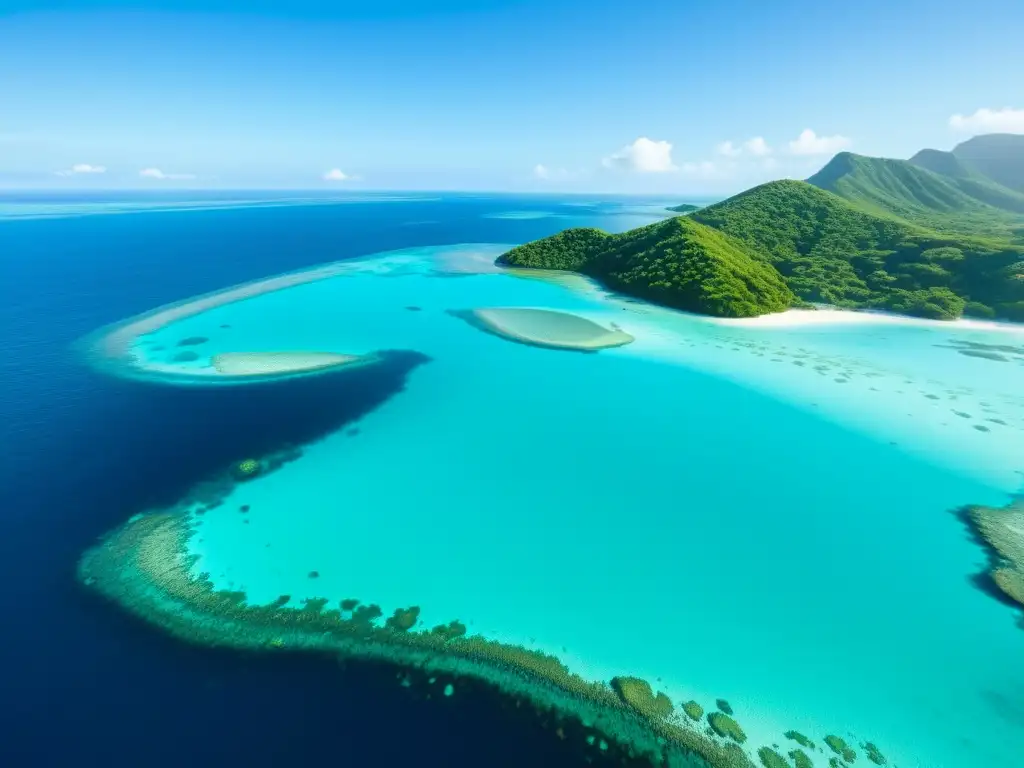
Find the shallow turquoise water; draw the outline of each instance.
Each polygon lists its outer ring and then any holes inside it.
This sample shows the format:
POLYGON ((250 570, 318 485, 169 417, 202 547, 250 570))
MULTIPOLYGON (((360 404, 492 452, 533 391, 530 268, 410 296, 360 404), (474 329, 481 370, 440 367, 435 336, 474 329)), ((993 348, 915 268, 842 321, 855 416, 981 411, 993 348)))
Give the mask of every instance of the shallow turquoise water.
MULTIPOLYGON (((948 510, 967 503, 1003 504, 1021 485, 1024 366, 962 355, 945 347, 952 339, 1021 346, 1024 337, 1016 333, 898 325, 776 329, 722 325, 581 290, 499 274, 452 275, 442 266, 452 249, 431 247, 355 262, 350 274, 252 298, 173 323, 139 340, 139 357, 166 363, 183 337, 208 336, 192 366, 203 366, 214 352, 303 349, 357 353, 394 348, 419 350, 433 359, 412 374, 406 390, 360 422, 358 435, 335 434, 308 448, 300 461, 238 487, 225 505, 205 515, 193 546, 218 586, 245 590, 253 603, 268 602, 281 594, 376 602, 385 610, 420 604, 426 625, 459 617, 475 632, 552 651, 589 677, 638 673, 680 700, 729 698, 754 747, 778 741, 788 728, 874 740, 897 765, 967 767, 1016 764, 1024 746, 1022 650, 1024 639, 1011 611, 975 590, 966 580, 984 560, 948 510), (602 323, 616 322, 638 339, 629 346, 590 355, 546 350, 505 342, 449 316, 445 310, 504 305, 535 306, 575 311, 602 323)), ((461 250, 493 257, 502 248, 479 246, 461 250)))

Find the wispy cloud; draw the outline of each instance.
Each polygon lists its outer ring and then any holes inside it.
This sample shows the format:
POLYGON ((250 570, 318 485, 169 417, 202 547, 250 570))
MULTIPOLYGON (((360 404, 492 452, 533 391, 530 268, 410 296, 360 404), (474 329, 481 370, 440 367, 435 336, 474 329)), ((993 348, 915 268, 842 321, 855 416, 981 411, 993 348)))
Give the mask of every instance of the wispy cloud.
POLYGON ((949 123, 952 128, 957 131, 974 134, 995 133, 1024 133, 1024 109, 1016 109, 1008 107, 1000 109, 980 108, 970 115, 953 114, 950 118, 949 123))
POLYGON ((734 144, 733 142, 728 140, 719 143, 716 147, 716 153, 723 156, 730 157, 734 157, 738 156, 742 153, 742 149, 734 144))
POLYGON ((107 169, 103 166, 80 163, 74 165, 69 169, 62 170, 54 172, 59 176, 71 176, 81 174, 100 174, 105 173, 107 169))
POLYGON ((345 173, 342 170, 335 168, 324 173, 322 178, 326 181, 349 181, 354 180, 354 177, 345 173))
POLYGON ((746 141, 743 146, 746 152, 756 157, 765 157, 771 154, 773 150, 762 136, 757 136, 746 141))
POLYGON ((678 170, 672 159, 672 144, 666 141, 657 141, 644 137, 640 137, 630 144, 603 159, 602 163, 605 167, 644 173, 662 173, 678 170))
POLYGON ((818 136, 812 129, 805 129, 800 134, 797 139, 789 142, 789 151, 795 155, 817 155, 832 154, 848 147, 851 143, 850 139, 842 135, 824 136, 818 136))
POLYGON ((578 176, 580 172, 572 172, 565 168, 560 167, 552 168, 542 164, 536 164, 533 169, 533 174, 534 178, 544 181, 559 180, 563 180, 578 176))
POLYGON ((157 168, 147 168, 139 172, 140 177, 161 180, 187 180, 196 178, 194 174, 184 173, 165 173, 157 168))

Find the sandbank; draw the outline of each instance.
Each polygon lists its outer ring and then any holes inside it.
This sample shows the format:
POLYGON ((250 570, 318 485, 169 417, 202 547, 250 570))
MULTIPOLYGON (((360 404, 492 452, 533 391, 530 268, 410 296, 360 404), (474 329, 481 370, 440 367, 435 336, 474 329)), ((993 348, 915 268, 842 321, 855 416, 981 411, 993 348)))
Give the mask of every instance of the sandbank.
POLYGON ((227 352, 214 355, 211 361, 217 375, 226 376, 271 376, 362 365, 376 359, 371 356, 358 356, 330 352, 308 351, 278 351, 276 352, 227 352))
POLYGON ((104 356, 113 359, 131 359, 131 343, 139 336, 153 332, 171 323, 230 303, 295 286, 305 284, 337 275, 345 270, 344 264, 332 264, 296 273, 291 273, 240 285, 155 309, 114 328, 100 336, 94 349, 104 356))
POLYGON ((564 312, 545 309, 504 307, 450 312, 480 329, 513 341, 534 346, 582 351, 593 351, 626 345, 634 341, 634 337, 617 328, 608 329, 583 317, 564 312))

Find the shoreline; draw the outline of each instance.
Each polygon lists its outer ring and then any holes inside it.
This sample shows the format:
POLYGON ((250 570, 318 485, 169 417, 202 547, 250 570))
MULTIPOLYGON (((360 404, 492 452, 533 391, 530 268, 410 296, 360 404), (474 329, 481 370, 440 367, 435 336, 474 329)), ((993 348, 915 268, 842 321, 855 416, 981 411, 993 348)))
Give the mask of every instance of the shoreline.
POLYGON ((939 320, 873 311, 825 308, 821 309, 794 309, 748 318, 721 318, 702 315, 693 315, 716 325, 757 329, 769 329, 853 325, 898 325, 961 330, 993 331, 1024 334, 1024 324, 1003 321, 962 318, 955 320, 939 320))

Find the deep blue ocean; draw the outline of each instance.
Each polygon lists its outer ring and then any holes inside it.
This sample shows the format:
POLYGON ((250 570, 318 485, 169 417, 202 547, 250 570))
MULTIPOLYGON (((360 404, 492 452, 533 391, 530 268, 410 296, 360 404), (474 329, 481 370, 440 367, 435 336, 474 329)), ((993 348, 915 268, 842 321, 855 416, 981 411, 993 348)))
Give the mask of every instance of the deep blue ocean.
MULTIPOLYGON (((251 279, 323 262, 407 246, 465 242, 524 242, 580 222, 568 217, 506 218, 492 216, 517 209, 580 215, 552 200, 475 195, 341 204, 64 216, 81 199, 36 197, 28 201, 49 215, 0 221, 0 558, 3 669, 0 702, 0 766, 256 766, 308 765, 533 766, 582 764, 565 741, 531 717, 510 715, 506 704, 480 696, 435 700, 397 684, 393 669, 343 669, 331 659, 253 656, 195 647, 175 641, 76 585, 75 560, 100 535, 146 506, 170 501, 245 445, 306 439, 356 415, 401 385, 404 362, 386 367, 343 405, 308 384, 299 406, 287 389, 264 388, 242 399, 103 378, 87 369, 73 351, 75 341, 98 327, 164 303, 251 279)), ((622 230, 654 218, 622 215, 622 230)), ((88 197, 91 210, 124 196, 88 197)), ((0 202, 5 212, 22 210, 20 200, 8 197, 0 202)), ((603 213, 593 207, 587 214, 595 224, 603 213)))

